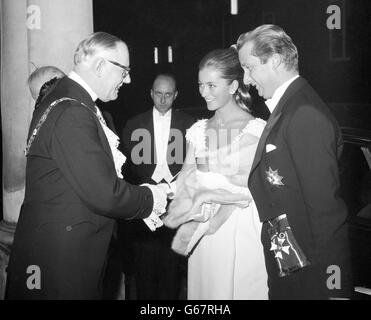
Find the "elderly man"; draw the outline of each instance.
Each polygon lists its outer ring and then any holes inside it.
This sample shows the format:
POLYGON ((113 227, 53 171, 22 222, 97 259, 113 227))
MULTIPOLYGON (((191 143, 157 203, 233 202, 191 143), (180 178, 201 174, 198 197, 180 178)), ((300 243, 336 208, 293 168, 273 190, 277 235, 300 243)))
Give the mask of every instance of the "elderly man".
POLYGON ((268 275, 269 299, 326 299, 330 297, 349 297, 351 292, 350 260, 346 222, 347 210, 343 200, 338 197, 339 183, 339 176, 337 160, 342 148, 342 141, 339 127, 335 119, 323 101, 305 79, 299 76, 297 49, 289 36, 279 27, 272 25, 264 25, 240 36, 237 43, 240 61, 245 73, 244 82, 255 87, 260 96, 264 98, 271 113, 259 143, 251 170, 248 184, 257 206, 260 218, 263 223, 262 236, 268 275))
POLYGON ((53 90, 48 94, 34 113, 30 128, 30 134, 26 151, 27 159, 26 192, 16 231, 8 269, 7 299, 101 299, 101 283, 108 246, 112 233, 114 221, 112 218, 145 219, 154 230, 161 222, 156 214, 164 212, 166 204, 166 193, 163 185, 153 186, 133 186, 122 179, 121 167, 126 158, 117 150, 118 137, 107 127, 95 102, 98 98, 105 102, 116 99, 122 83, 130 83, 128 48, 123 41, 107 33, 100 32, 93 34, 79 44, 74 57, 74 69, 68 76, 61 79, 53 90))

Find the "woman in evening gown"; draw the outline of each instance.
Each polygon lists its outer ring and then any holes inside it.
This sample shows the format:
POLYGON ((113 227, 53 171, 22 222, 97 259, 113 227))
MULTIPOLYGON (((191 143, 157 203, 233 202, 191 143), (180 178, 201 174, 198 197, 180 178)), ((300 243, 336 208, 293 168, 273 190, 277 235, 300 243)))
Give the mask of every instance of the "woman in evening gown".
POLYGON ((165 225, 178 229, 172 245, 173 249, 178 253, 189 256, 188 265, 188 299, 219 299, 223 300, 242 299, 268 299, 267 275, 265 266, 263 249, 260 238, 261 226, 256 207, 247 186, 247 181, 259 139, 265 125, 263 120, 253 118, 247 106, 250 101, 250 97, 243 83, 243 73, 235 48, 213 50, 203 58, 199 66, 199 89, 201 96, 205 99, 208 109, 215 112, 212 118, 197 121, 187 132, 186 138, 189 144, 185 163, 177 180, 175 197, 169 207, 168 214, 164 219, 165 225))

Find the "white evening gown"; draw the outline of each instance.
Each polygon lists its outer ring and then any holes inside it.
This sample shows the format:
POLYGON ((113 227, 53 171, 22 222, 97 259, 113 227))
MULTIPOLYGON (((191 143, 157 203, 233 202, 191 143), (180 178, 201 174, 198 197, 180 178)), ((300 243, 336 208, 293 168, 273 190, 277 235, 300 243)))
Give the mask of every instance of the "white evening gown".
MULTIPOLYGON (((194 250, 188 261, 188 299, 203 300, 207 299, 214 300, 263 300, 268 298, 267 274, 264 259, 264 253, 260 236, 262 227, 254 201, 246 208, 235 207, 229 218, 214 234, 204 236, 194 250)), ((225 167, 236 165, 235 161, 239 161, 245 166, 251 167, 261 132, 264 127, 264 121, 256 119, 249 122, 246 126, 244 133, 248 141, 248 146, 240 150, 238 157, 226 154, 221 157, 221 161, 215 158, 210 170, 219 173, 228 171, 225 167)), ((213 156, 209 152, 209 157, 213 156)))

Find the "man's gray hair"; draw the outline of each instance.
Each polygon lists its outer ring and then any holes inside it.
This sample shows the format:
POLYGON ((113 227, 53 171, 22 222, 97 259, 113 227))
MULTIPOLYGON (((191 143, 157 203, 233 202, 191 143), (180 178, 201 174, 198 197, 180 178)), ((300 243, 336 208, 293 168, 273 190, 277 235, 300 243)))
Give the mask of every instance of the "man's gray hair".
POLYGON ((111 49, 115 49, 118 43, 124 43, 124 41, 117 37, 108 33, 102 32, 97 32, 92 34, 87 38, 81 41, 76 50, 74 56, 74 64, 76 65, 80 63, 85 56, 94 55, 97 51, 111 49))

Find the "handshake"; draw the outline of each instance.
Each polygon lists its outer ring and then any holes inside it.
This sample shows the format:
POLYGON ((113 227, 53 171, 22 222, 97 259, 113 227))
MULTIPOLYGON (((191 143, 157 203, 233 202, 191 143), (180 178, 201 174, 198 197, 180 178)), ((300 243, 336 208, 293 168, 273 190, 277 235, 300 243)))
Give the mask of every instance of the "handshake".
POLYGON ((153 208, 152 212, 149 217, 142 220, 147 224, 151 231, 155 231, 155 230, 163 225, 163 221, 159 217, 166 212, 167 202, 174 198, 176 189, 174 181, 170 183, 160 183, 156 185, 146 184, 141 185, 148 187, 152 191, 153 197, 153 208))

